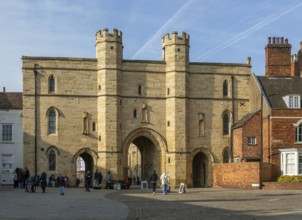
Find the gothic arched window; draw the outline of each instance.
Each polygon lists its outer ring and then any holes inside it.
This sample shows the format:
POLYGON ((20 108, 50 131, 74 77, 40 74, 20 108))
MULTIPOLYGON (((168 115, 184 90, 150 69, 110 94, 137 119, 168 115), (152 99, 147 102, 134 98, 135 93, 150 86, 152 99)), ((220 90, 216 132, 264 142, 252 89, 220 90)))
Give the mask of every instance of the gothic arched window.
POLYGON ((52 134, 56 133, 56 113, 55 109, 51 109, 49 112, 48 117, 48 134, 52 134))
POLYGON ((223 152, 223 163, 229 163, 229 152, 228 148, 225 148, 223 152))
POLYGON ((224 80, 223 85, 223 95, 224 97, 228 96, 228 81, 226 80, 224 80))
POLYGON ((52 74, 49 78, 49 91, 50 93, 55 91, 55 80, 52 74))
POLYGON ((142 88, 140 84, 138 87, 138 94, 141 95, 142 93, 142 88))
POLYGON ((56 169, 56 154, 55 150, 52 149, 49 154, 48 156, 49 164, 49 170, 51 171, 55 171, 56 169))
POLYGON ((229 116, 228 112, 225 112, 223 115, 223 135, 229 135, 229 116))

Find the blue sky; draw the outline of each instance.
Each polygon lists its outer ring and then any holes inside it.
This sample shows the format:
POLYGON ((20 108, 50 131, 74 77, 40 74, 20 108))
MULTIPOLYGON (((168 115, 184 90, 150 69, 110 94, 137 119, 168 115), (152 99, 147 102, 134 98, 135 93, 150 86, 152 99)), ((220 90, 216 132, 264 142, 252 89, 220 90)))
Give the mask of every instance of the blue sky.
POLYGON ((302 38, 302 0, 255 0, 251 1, 247 0, 88 0, 0 0, 0 7, 0 57, 1 70, 0 75, 0 91, 5 86, 7 92, 17 92, 22 91, 22 69, 21 56, 71 57, 95 58, 95 33, 106 27, 112 32, 113 27, 123 31, 124 59, 153 60, 161 60, 161 39, 165 33, 179 32, 186 31, 190 36, 190 62, 246 63, 247 56, 252 58, 252 70, 258 75, 263 75, 265 62, 264 49, 268 37, 286 37, 292 45, 292 54, 298 52, 302 38))

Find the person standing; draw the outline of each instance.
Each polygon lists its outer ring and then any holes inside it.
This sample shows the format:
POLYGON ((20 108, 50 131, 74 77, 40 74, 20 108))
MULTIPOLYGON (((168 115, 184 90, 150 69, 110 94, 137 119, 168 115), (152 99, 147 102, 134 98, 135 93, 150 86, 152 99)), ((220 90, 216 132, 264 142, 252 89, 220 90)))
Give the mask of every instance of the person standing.
POLYGON ((90 171, 87 171, 86 175, 85 176, 85 184, 86 192, 90 192, 90 188, 91 176, 90 171))
POLYGON ((167 195, 169 180, 169 178, 167 174, 166 175, 166 171, 164 171, 162 175, 160 177, 161 182, 162 186, 163 194, 166 195, 167 195))
POLYGON ((154 171, 151 176, 150 178, 150 182, 152 186, 153 194, 154 195, 155 195, 157 180, 158 180, 158 176, 155 170, 154 171))
POLYGON ((19 168, 16 168, 13 174, 13 179, 14 183, 13 187, 16 188, 17 188, 19 184, 18 177, 18 172, 19 168))
POLYGON ((41 173, 40 182, 43 193, 45 193, 45 189, 47 184, 47 175, 44 171, 41 173))
POLYGON ((112 175, 110 171, 107 171, 106 180, 106 189, 110 189, 110 187, 112 180, 112 175))
POLYGON ((65 180, 67 180, 67 178, 62 175, 59 175, 57 179, 58 184, 60 188, 60 191, 61 195, 65 195, 64 188, 65 190, 65 183, 66 185, 65 180))
POLYGON ((98 184, 98 189, 102 188, 101 187, 102 177, 103 179, 101 171, 99 171, 97 176, 98 184))
POLYGON ((55 187, 55 179, 54 175, 51 175, 49 179, 49 183, 51 187, 55 187))
POLYGON ((98 184, 99 186, 98 181, 98 171, 97 169, 94 173, 93 177, 94 181, 94 189, 98 189, 98 184))

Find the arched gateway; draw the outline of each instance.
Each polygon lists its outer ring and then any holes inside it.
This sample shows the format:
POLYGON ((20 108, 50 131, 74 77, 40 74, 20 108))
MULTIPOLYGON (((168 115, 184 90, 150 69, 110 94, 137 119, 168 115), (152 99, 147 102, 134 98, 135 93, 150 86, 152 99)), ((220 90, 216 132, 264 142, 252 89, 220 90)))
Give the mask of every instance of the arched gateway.
POLYGON ((212 163, 214 159, 212 153, 208 150, 205 148, 197 148, 192 154, 193 158, 192 163, 192 179, 193 187, 208 187, 212 185, 212 180, 211 176, 212 172, 212 163))
POLYGON ((76 179, 80 179, 82 180, 81 183, 79 183, 82 187, 84 183, 85 172, 89 171, 91 172, 91 175, 96 167, 98 156, 96 152, 88 148, 84 148, 80 150, 73 156, 72 163, 72 170, 75 170, 71 173, 76 173, 76 179), (84 163, 83 165, 79 164, 82 160, 84 163))
POLYGON ((166 163, 165 156, 167 149, 167 145, 165 140, 159 133, 152 129, 148 128, 139 128, 139 129, 132 131, 126 138, 123 145, 124 167, 124 178, 129 177, 129 148, 132 144, 136 146, 141 155, 139 163, 141 166, 140 173, 134 173, 134 175, 139 176, 141 180, 148 180, 153 170, 156 170, 157 173, 161 173, 165 168, 166 163))
POLYGON ((22 57, 23 99, 23 145, 24 165, 33 173, 40 173, 44 170, 49 175, 67 174, 70 178, 72 186, 76 184, 76 163, 79 156, 87 166, 87 170, 99 169, 105 177, 106 171, 111 171, 114 181, 126 180, 128 176, 128 159, 130 146, 134 146, 141 155, 141 168, 140 175, 142 179, 148 178, 154 168, 159 174, 165 169, 170 177, 171 187, 184 183, 193 185, 193 173, 200 176, 205 169, 205 180, 198 179, 200 185, 210 186, 212 156, 218 161, 222 160, 223 147, 229 146, 231 135, 222 135, 222 131, 229 134, 230 126, 223 126, 221 115, 237 110, 233 121, 240 121, 239 117, 249 112, 249 91, 237 89, 233 108, 230 104, 230 97, 223 93, 223 81, 233 83, 227 88, 242 88, 249 84, 252 69, 249 64, 208 64, 189 61, 190 37, 185 31, 180 35, 176 32, 164 35, 162 39, 162 59, 156 61, 123 59, 123 33, 115 29, 111 32, 105 28, 96 33, 95 50, 96 58, 46 57, 22 57), (50 146, 57 147, 47 155, 44 150, 50 146), (198 147, 207 144, 209 148, 201 151, 198 147))

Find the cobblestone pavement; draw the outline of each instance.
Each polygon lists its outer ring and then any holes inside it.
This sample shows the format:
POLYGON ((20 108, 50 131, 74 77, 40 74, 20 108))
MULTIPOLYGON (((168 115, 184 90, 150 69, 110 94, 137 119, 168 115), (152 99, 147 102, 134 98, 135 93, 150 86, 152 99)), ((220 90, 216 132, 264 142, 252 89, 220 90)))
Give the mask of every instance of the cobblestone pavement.
POLYGON ((126 204, 129 208, 128 220, 139 219, 163 219, 167 220, 184 219, 199 219, 208 220, 225 219, 223 220, 234 219, 247 220, 251 219, 278 220, 282 219, 291 220, 302 220, 302 192, 297 190, 293 191, 259 190, 241 190, 212 188, 201 188, 197 189, 189 189, 186 193, 180 194, 176 191, 172 191, 169 195, 163 196, 159 189, 154 196, 150 190, 133 189, 131 190, 122 190, 111 194, 107 194, 106 197, 126 204))
POLYGON ((111 190, 92 190, 86 193, 84 188, 66 188, 64 197, 60 195, 60 189, 58 188, 46 187, 46 193, 42 193, 41 188, 37 188, 36 193, 26 192, 22 189, 15 189, 11 187, 0 187, 0 220, 22 219, 27 220, 92 220, 92 219, 99 220, 119 220, 126 219, 128 214, 128 207, 124 204, 107 199, 105 195, 115 191, 111 190))
POLYGON ((35 193, 26 193, 22 190, 9 187, 0 187, 0 220, 19 219, 41 219, 46 220, 51 219, 62 220, 66 219, 71 220, 84 220, 95 219, 114 220, 125 219, 129 220, 150 219, 159 219, 170 220, 181 219, 226 220, 241 219, 248 220, 253 219, 260 220, 278 220, 282 219, 291 220, 302 220, 302 191, 296 190, 288 191, 282 190, 243 190, 211 188, 187 189, 187 193, 180 194, 175 190, 164 197, 159 189, 154 196, 150 189, 133 188, 128 190, 91 190, 91 192, 87 192, 82 188, 67 188, 64 196, 60 196, 59 188, 46 188, 46 194, 42 193, 39 187, 35 193))

